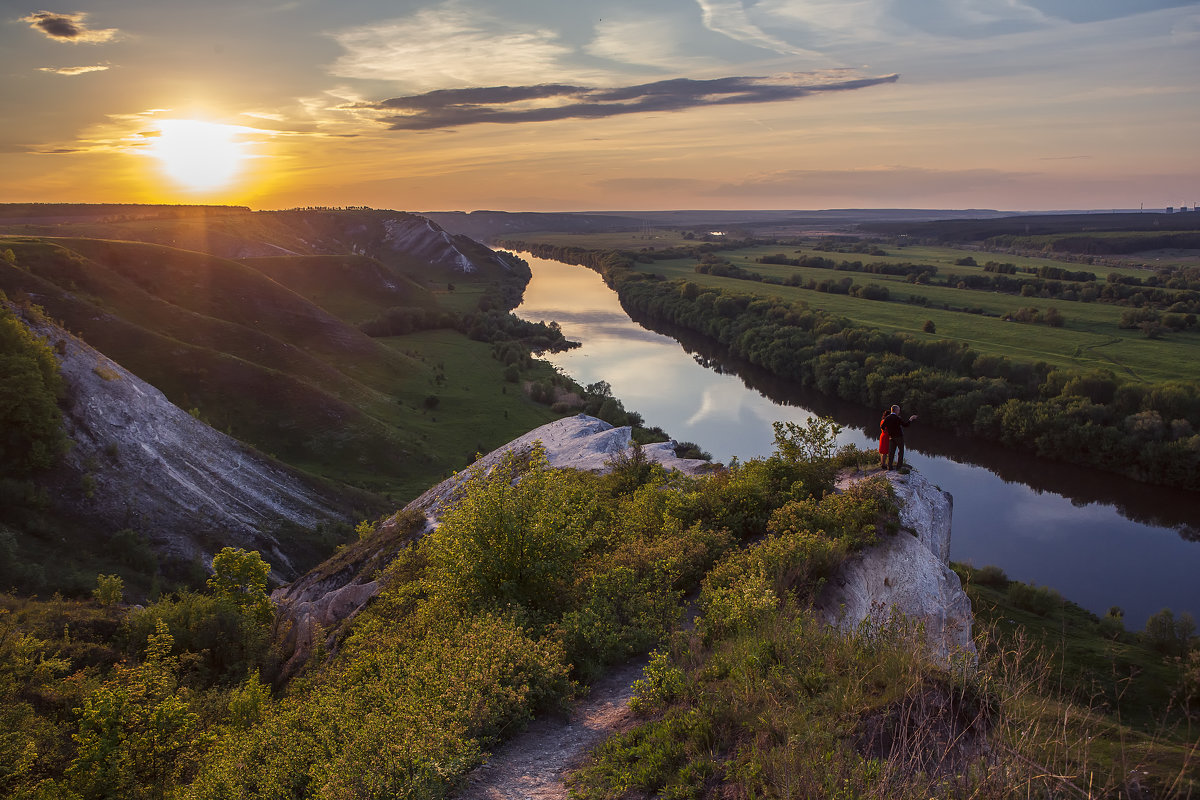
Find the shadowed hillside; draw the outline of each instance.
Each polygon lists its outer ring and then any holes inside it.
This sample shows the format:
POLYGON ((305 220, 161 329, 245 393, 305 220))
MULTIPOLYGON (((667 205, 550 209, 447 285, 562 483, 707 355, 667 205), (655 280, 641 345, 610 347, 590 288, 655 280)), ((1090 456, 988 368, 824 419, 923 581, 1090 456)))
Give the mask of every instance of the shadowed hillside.
MULTIPOLYGON (((143 465, 130 475, 130 454, 153 453, 165 445, 161 428, 145 425, 138 404, 120 413, 123 440, 67 427, 77 445, 61 474, 35 474, 31 483, 5 488, 6 508, 0 523, 11 525, 14 566, 0 577, 30 590, 89 591, 98 569, 121 571, 144 592, 160 558, 175 564, 167 578, 194 584, 219 544, 235 543, 269 553, 278 577, 294 574, 350 535, 353 522, 394 507, 485 451, 559 414, 526 397, 507 375, 550 373, 517 345, 499 361, 492 343, 513 339, 505 313, 528 280, 520 262, 446 233, 422 218, 394 212, 309 212, 152 215, 109 221, 55 207, 67 222, 41 225, 50 233, 102 233, 104 238, 20 235, 0 237, 0 290, 30 318, 58 322, 107 365, 105 374, 128 374, 131 380, 71 382, 58 402, 63 414, 97 406, 94 390, 144 380, 181 419, 269 459, 278 458, 329 500, 321 513, 286 514, 271 493, 240 501, 228 488, 187 477, 190 469, 143 465), (259 251, 263 242, 307 243, 310 253, 235 260, 219 255, 115 237, 170 229, 215 229, 246 246, 224 248, 230 253, 259 251), (52 574, 26 574, 19 565, 58 560, 61 542, 75 567, 52 574), (126 528, 134 532, 125 562, 104 558, 104 543, 126 528), (187 485, 180 498, 145 501, 134 485, 160 490, 187 485), (162 516, 172 502, 194 518, 162 516), (246 514, 259 520, 251 524, 232 520, 246 514)), ((191 464, 242 462, 205 439, 195 441, 191 464)), ((66 333, 48 336, 51 343, 73 341, 66 333)))

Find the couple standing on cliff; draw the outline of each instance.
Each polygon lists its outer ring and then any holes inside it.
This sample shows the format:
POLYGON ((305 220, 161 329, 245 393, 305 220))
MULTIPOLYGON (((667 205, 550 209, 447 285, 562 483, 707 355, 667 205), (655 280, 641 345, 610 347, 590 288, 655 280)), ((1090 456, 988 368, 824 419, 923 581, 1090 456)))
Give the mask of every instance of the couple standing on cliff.
POLYGON ((883 415, 880 424, 881 433, 879 447, 881 469, 893 470, 893 462, 897 470, 904 468, 904 439, 903 428, 908 426, 917 419, 917 415, 912 415, 906 420, 900 416, 900 406, 896 404, 891 406, 890 410, 883 415))

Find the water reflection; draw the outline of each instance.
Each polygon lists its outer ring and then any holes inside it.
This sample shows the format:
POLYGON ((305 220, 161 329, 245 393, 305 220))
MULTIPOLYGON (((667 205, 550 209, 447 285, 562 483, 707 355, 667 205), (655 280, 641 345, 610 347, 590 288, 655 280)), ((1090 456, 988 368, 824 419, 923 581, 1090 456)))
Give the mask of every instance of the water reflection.
MULTIPOLYGON (((950 557, 978 565, 997 564, 1013 578, 1053 586, 1069 598, 1102 615, 1112 604, 1125 608, 1128 627, 1139 630, 1148 616, 1164 607, 1200 616, 1200 540, 1193 496, 1069 465, 1051 464, 994 445, 969 441, 929 426, 925 416, 909 431, 909 462, 954 496, 954 531, 950 557)), ((766 455, 772 450, 772 421, 804 421, 813 413, 831 417, 846 427, 841 440, 873 447, 880 411, 799 389, 713 348, 710 343, 687 332, 631 321, 612 293, 592 271, 526 255, 534 274, 517 314, 529 320, 558 320, 568 338, 582 342, 582 347, 550 356, 550 360, 581 384, 605 379, 628 407, 641 413, 649 425, 660 425, 677 439, 694 441, 720 461, 766 455)))

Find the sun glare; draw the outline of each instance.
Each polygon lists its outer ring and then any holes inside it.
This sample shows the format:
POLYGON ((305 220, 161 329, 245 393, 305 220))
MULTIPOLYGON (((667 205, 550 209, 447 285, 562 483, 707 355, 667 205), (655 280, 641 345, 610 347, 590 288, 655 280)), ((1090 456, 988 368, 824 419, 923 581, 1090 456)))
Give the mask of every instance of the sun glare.
POLYGON ((244 160, 249 157, 245 143, 238 138, 243 129, 236 126, 193 120, 160 120, 158 124, 158 133, 147 152, 160 161, 163 170, 168 177, 192 191, 209 191, 223 188, 229 185, 238 177, 244 160))

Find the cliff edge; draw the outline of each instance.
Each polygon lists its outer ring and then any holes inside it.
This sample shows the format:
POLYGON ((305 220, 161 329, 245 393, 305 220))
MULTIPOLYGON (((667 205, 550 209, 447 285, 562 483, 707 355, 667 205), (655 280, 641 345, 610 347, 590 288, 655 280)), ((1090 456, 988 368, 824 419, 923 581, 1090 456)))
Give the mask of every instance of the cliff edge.
MULTIPOLYGON (((827 622, 846 630, 891 625, 897 612, 909 623, 922 625, 930 656, 946 665, 963 656, 973 663, 978 659, 972 635, 972 607, 958 576, 949 567, 953 498, 916 471, 906 474, 888 472, 888 476, 900 505, 900 531, 850 558, 840 566, 819 597, 815 607, 827 622)), ((838 485, 843 489, 863 475, 845 475, 838 485)))

